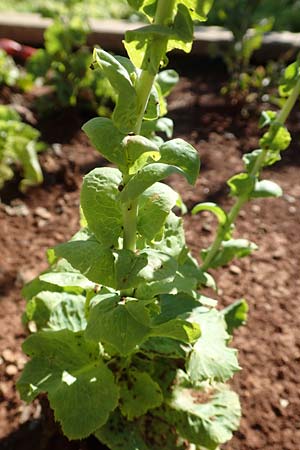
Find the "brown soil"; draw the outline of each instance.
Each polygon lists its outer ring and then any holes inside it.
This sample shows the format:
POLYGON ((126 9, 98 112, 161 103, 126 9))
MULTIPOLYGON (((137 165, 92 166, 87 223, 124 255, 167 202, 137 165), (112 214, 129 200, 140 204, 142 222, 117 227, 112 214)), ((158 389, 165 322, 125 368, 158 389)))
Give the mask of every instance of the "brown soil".
MULTIPOLYGON (((237 261, 228 267, 214 272, 218 282, 220 305, 227 305, 234 300, 245 296, 251 307, 247 326, 237 331, 233 344, 239 349, 242 371, 234 377, 233 386, 241 396, 243 415, 240 429, 229 444, 222 447, 226 450, 298 450, 300 439, 300 378, 299 373, 300 351, 300 282, 299 278, 300 256, 300 183, 299 176, 300 154, 299 142, 300 130, 300 113, 296 110, 290 122, 294 138, 292 146, 284 155, 282 162, 264 174, 283 186, 284 194, 282 199, 253 201, 239 216, 235 235, 247 238, 259 244, 259 249, 252 257, 237 261)), ((16 180, 8 185, 1 194, 2 203, 0 207, 1 236, 0 289, 1 298, 0 321, 0 450, 69 450, 102 449, 100 445, 92 441, 80 443, 68 443, 51 428, 46 431, 46 420, 38 402, 28 406, 21 402, 15 388, 15 382, 25 362, 20 346, 26 335, 21 323, 21 315, 24 305, 20 291, 22 285, 46 267, 45 249, 69 238, 79 227, 79 192, 82 176, 93 167, 106 163, 91 147, 79 129, 82 119, 72 110, 41 125, 44 139, 52 144, 59 142, 61 147, 56 146, 41 156, 45 179, 43 186, 33 189, 25 195, 18 194, 16 180)), ((208 67, 208 62, 200 63, 196 71, 189 71, 189 78, 185 77, 170 97, 170 114, 175 121, 176 136, 185 138, 197 147, 202 159, 202 173, 194 189, 179 178, 172 177, 169 182, 178 189, 189 208, 200 201, 216 201, 227 208, 231 201, 227 197, 226 179, 241 169, 241 154, 256 148, 259 134, 257 130, 257 114, 253 111, 248 119, 242 118, 239 105, 232 105, 218 94, 222 78, 220 66, 208 67)), ((215 227, 214 219, 207 213, 196 217, 186 216, 185 223, 188 241, 196 256, 202 246, 207 246, 213 238, 215 227)))

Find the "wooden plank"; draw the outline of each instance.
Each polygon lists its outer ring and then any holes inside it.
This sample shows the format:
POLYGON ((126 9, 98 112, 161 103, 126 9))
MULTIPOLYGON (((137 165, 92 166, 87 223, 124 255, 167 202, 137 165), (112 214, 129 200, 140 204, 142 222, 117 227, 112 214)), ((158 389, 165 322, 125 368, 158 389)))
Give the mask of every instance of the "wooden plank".
MULTIPOLYGON (((7 13, 0 16, 0 38, 8 38, 13 39, 21 43, 35 46, 39 46, 43 45, 43 35, 46 28, 52 23, 51 19, 42 18, 38 14, 22 13, 7 13)), ((88 42, 91 46, 98 45, 106 49, 119 52, 124 50, 122 42, 126 30, 137 28, 145 24, 113 20, 91 20, 91 34, 89 35, 88 42)), ((232 36, 231 32, 220 27, 208 27, 202 26, 195 29, 195 39, 192 54, 196 56, 207 56, 220 53, 228 48, 232 40, 232 36)), ((294 54, 300 50, 300 33, 282 32, 270 32, 265 35, 261 49, 256 53, 256 57, 260 60, 268 60, 271 58, 277 58, 288 51, 294 54)))

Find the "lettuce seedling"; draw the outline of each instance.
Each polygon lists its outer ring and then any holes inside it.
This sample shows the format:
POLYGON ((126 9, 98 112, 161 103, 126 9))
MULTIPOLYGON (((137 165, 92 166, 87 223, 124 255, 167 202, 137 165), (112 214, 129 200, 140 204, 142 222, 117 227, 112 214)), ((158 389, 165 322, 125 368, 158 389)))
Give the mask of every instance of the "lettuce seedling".
POLYGON ((27 124, 23 123, 18 113, 12 108, 8 106, 0 105, 0 190, 6 182, 13 178, 16 168, 21 168, 22 178, 20 185, 20 189, 24 191, 30 186, 40 184, 43 180, 42 171, 38 160, 37 153, 44 149, 44 144, 38 141, 40 134, 38 130, 27 124))
POLYGON ((167 62, 166 54, 174 48, 190 52, 193 38, 193 20, 205 20, 212 0, 129 0, 130 5, 148 18, 149 24, 137 30, 126 32, 125 45, 129 58, 113 56, 98 47, 94 52, 94 60, 116 91, 116 105, 111 119, 97 117, 84 124, 83 129, 99 152, 114 166, 96 168, 84 177, 81 194, 82 229, 68 242, 60 244, 48 252, 50 268, 23 289, 27 304, 24 320, 34 332, 25 342, 23 348, 30 358, 17 385, 24 400, 31 401, 41 393, 47 393, 51 406, 67 437, 71 439, 81 439, 93 434, 111 450, 185 450, 188 442, 198 449, 214 450, 230 439, 240 420, 240 407, 238 396, 225 384, 239 368, 236 350, 228 346, 234 329, 246 320, 247 304, 242 300, 223 311, 216 310, 216 301, 203 295, 202 287, 215 287, 214 280, 207 270, 229 262, 235 256, 245 256, 255 247, 246 241, 233 239, 231 226, 239 208, 251 197, 278 194, 277 186, 258 180, 259 168, 279 158, 279 152, 289 141, 283 122, 299 92, 299 74, 291 79, 288 75, 284 89, 289 96, 283 111, 277 116, 267 112, 265 119, 271 127, 261 140, 261 149, 245 157, 246 171, 229 180, 232 195, 237 197, 237 203, 229 214, 215 204, 200 204, 193 212, 208 209, 217 215, 220 225, 215 243, 204 254, 201 268, 186 245, 182 218, 175 214, 174 208, 182 205, 179 194, 161 181, 173 173, 181 175, 194 185, 199 173, 200 163, 198 152, 189 144, 181 139, 172 139, 172 122, 166 118, 166 96, 178 78, 174 71, 160 70, 167 62), (155 133, 165 133, 166 141, 155 133))

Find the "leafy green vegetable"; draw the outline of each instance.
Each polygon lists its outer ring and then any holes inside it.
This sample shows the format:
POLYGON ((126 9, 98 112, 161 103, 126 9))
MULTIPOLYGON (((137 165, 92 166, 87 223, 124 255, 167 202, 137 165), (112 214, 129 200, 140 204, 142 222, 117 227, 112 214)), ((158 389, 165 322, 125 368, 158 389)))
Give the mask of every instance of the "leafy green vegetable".
MULTIPOLYGON (((129 0, 129 4, 151 24, 126 34, 125 42, 130 58, 114 56, 99 48, 94 51, 95 64, 102 76, 106 76, 114 92, 116 103, 111 119, 97 117, 84 124, 83 129, 99 152, 118 167, 98 167, 84 177, 81 193, 82 229, 68 242, 60 244, 48 252, 49 269, 23 289, 27 302, 24 322, 30 326, 33 321, 38 332, 30 336, 24 343, 24 351, 31 357, 18 383, 22 398, 29 401, 42 392, 47 393, 57 421, 69 439, 81 439, 93 434, 112 450, 184 450, 187 446, 199 449, 214 450, 231 438, 233 431, 237 429, 241 413, 238 397, 224 385, 239 369, 236 350, 230 347, 233 330, 245 322, 248 309, 246 302, 242 299, 220 312, 216 307, 217 301, 203 294, 203 288, 217 288, 209 270, 228 264, 232 259, 246 256, 256 249, 256 245, 245 239, 233 237, 233 225, 242 206, 251 198, 279 196, 282 190, 270 180, 260 180, 260 172, 263 167, 274 163, 289 143, 290 137, 284 124, 299 95, 300 85, 294 66, 286 72, 284 85, 289 93, 282 110, 277 113, 269 112, 263 115, 261 125, 268 128, 260 142, 261 148, 244 156, 245 171, 231 177, 228 183, 233 204, 229 212, 212 202, 200 203, 193 208, 193 214, 206 210, 214 213, 218 221, 216 236, 208 249, 202 251, 203 265, 199 265, 186 244, 182 219, 175 211, 187 212, 179 195, 162 181, 172 174, 183 175, 190 184, 195 184, 199 173, 200 163, 197 150, 181 139, 172 139, 173 122, 165 116, 167 112, 166 97, 178 79, 174 71, 157 72, 167 61, 167 53, 173 48, 189 51, 192 44, 193 20, 204 20, 212 4, 212 0, 129 0)), ((47 44, 47 54, 40 53, 36 59, 47 66, 47 57, 59 53, 66 32, 72 42, 83 43, 86 36, 81 27, 64 30, 56 24, 47 34, 53 38, 47 44)), ((3 122, 17 119, 12 112, 5 112, 3 122)), ((247 56, 257 44, 257 38, 248 42, 247 56)), ((58 59, 56 64, 64 70, 62 61, 58 59)))
POLYGON ((40 134, 38 130, 23 122, 18 114, 9 106, 0 105, 0 190, 6 182, 13 178, 14 174, 14 169, 20 167, 23 177, 19 185, 21 190, 25 191, 28 187, 42 183, 43 179, 42 171, 38 159, 37 153, 43 149, 44 145, 38 141, 40 134))

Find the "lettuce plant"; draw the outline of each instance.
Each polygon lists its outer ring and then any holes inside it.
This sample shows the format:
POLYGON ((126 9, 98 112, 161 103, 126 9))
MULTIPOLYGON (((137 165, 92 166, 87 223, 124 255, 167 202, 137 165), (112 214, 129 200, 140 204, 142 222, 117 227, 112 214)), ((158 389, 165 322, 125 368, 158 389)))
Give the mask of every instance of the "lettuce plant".
POLYGON ((247 305, 242 299, 223 311, 216 309, 216 301, 204 295, 202 288, 216 285, 207 270, 227 263, 233 258, 248 255, 256 247, 244 239, 232 239, 232 225, 239 209, 250 197, 279 196, 280 190, 274 183, 259 179, 258 174, 262 166, 278 160, 280 151, 288 145, 290 137, 283 124, 299 92, 299 65, 289 68, 282 91, 289 96, 286 105, 278 115, 267 111, 261 124, 270 127, 261 140, 261 149, 245 156, 245 171, 229 180, 231 194, 238 198, 229 214, 213 203, 196 205, 194 213, 207 209, 216 214, 220 223, 215 241, 210 248, 202 252, 203 265, 199 266, 186 245, 181 217, 175 214, 174 207, 184 209, 179 195, 161 180, 175 173, 183 176, 193 185, 198 177, 200 163, 197 151, 183 139, 172 139, 172 122, 166 116, 166 96, 177 79, 176 72, 168 70, 158 71, 167 61, 166 53, 175 48, 190 52, 193 35, 193 20, 204 20, 211 6, 211 0, 130 0, 129 4, 149 18, 149 25, 126 33, 125 44, 129 58, 114 56, 97 47, 93 58, 116 91, 116 105, 111 119, 96 117, 85 124, 83 129, 99 152, 114 166, 98 167, 85 176, 81 193, 82 229, 68 242, 60 244, 48 252, 50 268, 24 288, 27 305, 24 320, 33 333, 25 342, 23 348, 30 358, 17 385, 24 400, 31 401, 41 393, 47 393, 52 408, 66 435, 71 439, 81 439, 93 434, 111 450, 215 449, 230 439, 239 424, 240 408, 238 396, 225 384, 239 368, 236 351, 228 346, 234 329, 246 319, 247 305), (167 135, 165 141, 157 132, 167 135))
POLYGON ((45 48, 37 50, 28 60, 26 67, 33 80, 37 80, 50 89, 49 94, 38 98, 36 105, 39 112, 46 114, 65 108, 78 105, 87 105, 89 109, 96 110, 101 106, 103 111, 113 101, 113 92, 108 82, 98 70, 90 70, 91 57, 90 51, 86 45, 88 36, 90 31, 86 17, 81 17, 70 12, 63 16, 55 16, 54 23, 45 31, 45 48))
POLYGON ((40 134, 38 130, 27 124, 23 123, 18 113, 12 108, 8 106, 0 105, 0 190, 6 182, 13 178, 16 168, 21 168, 22 178, 20 184, 20 189, 24 191, 30 186, 40 184, 43 180, 42 171, 38 160, 37 153, 44 149, 44 144, 38 141, 40 134))

